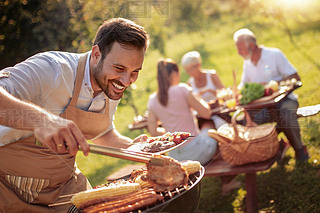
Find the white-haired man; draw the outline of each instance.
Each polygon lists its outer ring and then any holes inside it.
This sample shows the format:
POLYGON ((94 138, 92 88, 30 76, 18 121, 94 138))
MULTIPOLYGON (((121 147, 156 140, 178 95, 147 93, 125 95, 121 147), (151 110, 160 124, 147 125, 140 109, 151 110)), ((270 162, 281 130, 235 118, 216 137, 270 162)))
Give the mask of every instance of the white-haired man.
MULTIPOLYGON (((248 29, 240 29, 234 33, 234 41, 238 51, 238 54, 244 58, 243 71, 241 81, 239 87, 242 87, 246 83, 252 82, 266 84, 271 80, 280 81, 296 78, 294 79, 301 80, 296 70, 281 51, 276 48, 271 48, 257 45, 256 37, 253 32, 248 29)), ((268 109, 263 109, 256 113, 251 113, 254 121, 260 124, 263 123, 275 121, 277 122, 277 131, 285 134, 295 151, 296 159, 303 161, 308 161, 309 156, 305 146, 304 147, 301 141, 300 130, 296 115, 296 111, 299 105, 296 96, 291 93, 290 95, 278 104, 272 110, 268 109)))

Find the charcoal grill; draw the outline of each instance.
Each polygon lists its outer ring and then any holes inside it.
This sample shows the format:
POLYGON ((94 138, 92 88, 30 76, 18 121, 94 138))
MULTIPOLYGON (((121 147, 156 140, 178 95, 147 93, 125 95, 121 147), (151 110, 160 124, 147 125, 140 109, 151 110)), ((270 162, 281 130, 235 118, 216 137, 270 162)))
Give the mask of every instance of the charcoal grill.
POLYGON ((185 187, 180 187, 170 191, 160 192, 164 197, 164 201, 159 201, 151 206, 148 206, 137 212, 168 212, 172 213, 181 212, 188 213, 195 212, 197 211, 200 198, 200 182, 203 177, 205 170, 201 165, 201 169, 197 173, 189 175, 188 185, 185 187))
MULTIPOLYGON (((140 213, 153 212, 162 212, 177 213, 175 212, 191 213, 196 212, 199 203, 200 197, 200 182, 204 175, 205 170, 203 166, 201 166, 201 169, 196 173, 189 175, 188 184, 187 186, 181 187, 175 189, 170 191, 165 191, 158 194, 163 195, 164 199, 154 204, 140 209, 135 211, 140 213)), ((76 212, 81 212, 81 210, 79 211, 73 206, 67 213, 76 212)), ((118 179, 130 179, 130 174, 125 176, 118 179)))

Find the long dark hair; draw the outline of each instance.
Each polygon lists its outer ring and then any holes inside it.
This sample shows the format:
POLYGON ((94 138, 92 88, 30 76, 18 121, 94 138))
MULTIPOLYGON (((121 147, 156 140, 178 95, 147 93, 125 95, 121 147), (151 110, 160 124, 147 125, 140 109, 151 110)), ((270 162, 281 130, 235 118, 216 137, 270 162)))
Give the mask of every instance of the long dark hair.
POLYGON ((142 27, 127 19, 121 18, 114 18, 106 21, 100 26, 96 34, 93 44, 99 46, 100 51, 102 54, 102 59, 104 59, 106 55, 110 52, 115 41, 122 45, 127 45, 132 46, 136 48, 146 50, 148 46, 149 42, 149 38, 143 27, 142 27))
POLYGON ((179 72, 179 70, 178 66, 173 60, 169 59, 161 59, 158 61, 157 70, 158 90, 157 96, 159 101, 163 106, 167 106, 168 102, 168 90, 171 84, 171 80, 170 76, 172 72, 179 72))

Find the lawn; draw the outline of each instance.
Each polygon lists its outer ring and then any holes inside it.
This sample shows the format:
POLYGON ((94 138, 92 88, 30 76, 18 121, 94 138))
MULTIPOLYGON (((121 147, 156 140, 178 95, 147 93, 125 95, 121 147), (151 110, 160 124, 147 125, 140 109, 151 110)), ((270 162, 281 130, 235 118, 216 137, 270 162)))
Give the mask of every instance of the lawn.
MULTIPOLYGON (((132 89, 133 104, 137 107, 139 114, 144 113, 147 107, 147 101, 150 94, 156 90, 156 62, 160 57, 169 57, 179 62, 184 53, 191 50, 198 50, 203 55, 203 67, 216 69, 225 86, 232 86, 232 70, 237 70, 237 81, 240 82, 242 59, 238 56, 232 40, 233 32, 242 27, 249 27, 255 32, 259 43, 263 45, 280 48, 296 68, 302 80, 303 86, 295 91, 299 98, 300 106, 305 106, 319 104, 320 70, 318 55, 320 51, 320 26, 310 27, 300 24, 292 28, 294 44, 289 38, 285 30, 275 23, 270 22, 254 21, 249 17, 237 17, 226 15, 213 22, 205 30, 194 32, 175 32, 165 43, 166 56, 162 55, 157 50, 149 50, 146 55, 144 65, 138 80, 135 84, 136 88, 132 89)), ((288 152, 282 164, 276 164, 269 170, 258 174, 257 180, 258 184, 258 191, 259 209, 263 212, 320 212, 320 130, 320 115, 299 119, 303 141, 307 145, 311 157, 308 164, 296 164, 292 147, 288 152)), ((236 178, 243 182, 242 187, 225 196, 221 196, 221 181, 216 178, 204 178, 202 182, 202 189, 199 212, 243 212, 245 208, 245 198, 244 177, 240 175, 236 178)), ((87 157, 83 157, 82 152, 77 155, 77 163, 80 169, 88 178, 92 185, 96 185, 106 182, 105 177, 122 167, 133 162, 109 157, 91 154, 87 157)), ((118 109, 115 116, 115 124, 120 133, 133 138, 142 133, 147 133, 146 130, 140 130, 130 131, 127 126, 133 121, 134 111, 130 105, 121 105, 118 109)), ((181 70, 182 82, 187 79, 186 74, 181 70)))

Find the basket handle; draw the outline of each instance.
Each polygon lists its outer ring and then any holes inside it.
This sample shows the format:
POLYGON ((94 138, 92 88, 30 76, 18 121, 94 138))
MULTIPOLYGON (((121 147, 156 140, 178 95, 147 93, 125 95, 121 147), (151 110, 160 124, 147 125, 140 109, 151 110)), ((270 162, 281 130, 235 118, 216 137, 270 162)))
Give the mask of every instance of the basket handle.
POLYGON ((230 143, 228 139, 223 136, 222 136, 214 129, 209 129, 207 134, 211 137, 218 141, 218 142, 227 143, 229 144, 230 143))
POLYGON ((241 114, 239 113, 244 112, 245 116, 245 118, 247 122, 246 126, 248 127, 259 126, 253 121, 252 120, 249 114, 245 108, 241 107, 239 107, 235 113, 233 115, 231 121, 232 127, 233 125, 234 133, 235 133, 234 136, 234 141, 236 141, 240 139, 239 137, 238 128, 237 130, 236 118, 241 114))

